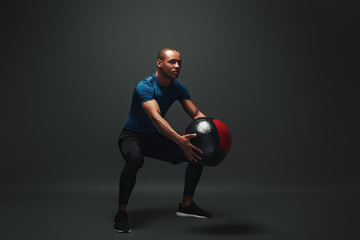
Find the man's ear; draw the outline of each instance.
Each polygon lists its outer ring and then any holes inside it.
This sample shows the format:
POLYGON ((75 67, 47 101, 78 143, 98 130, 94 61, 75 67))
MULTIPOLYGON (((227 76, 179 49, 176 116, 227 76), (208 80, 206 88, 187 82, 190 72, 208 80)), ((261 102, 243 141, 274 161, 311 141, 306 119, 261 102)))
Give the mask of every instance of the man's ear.
POLYGON ((157 67, 159 67, 160 68, 162 64, 162 60, 161 59, 157 59, 157 67))

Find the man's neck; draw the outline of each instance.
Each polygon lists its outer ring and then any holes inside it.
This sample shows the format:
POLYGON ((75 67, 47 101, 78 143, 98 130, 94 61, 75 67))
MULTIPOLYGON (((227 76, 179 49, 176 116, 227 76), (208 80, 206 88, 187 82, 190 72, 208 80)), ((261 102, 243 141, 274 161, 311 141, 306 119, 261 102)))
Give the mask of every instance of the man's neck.
POLYGON ((166 77, 161 71, 157 70, 156 73, 156 75, 159 85, 163 87, 169 87, 171 84, 173 79, 166 77))

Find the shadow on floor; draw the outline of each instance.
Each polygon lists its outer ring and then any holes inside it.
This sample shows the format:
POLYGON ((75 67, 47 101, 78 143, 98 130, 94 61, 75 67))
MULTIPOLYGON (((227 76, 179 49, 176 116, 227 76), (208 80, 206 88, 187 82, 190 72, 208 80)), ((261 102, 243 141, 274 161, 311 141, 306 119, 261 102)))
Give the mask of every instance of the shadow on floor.
POLYGON ((264 228, 260 226, 250 225, 251 224, 237 223, 221 223, 217 224, 213 224, 205 226, 195 227, 189 229, 189 233, 200 234, 221 235, 240 235, 259 234, 264 233, 264 228))
POLYGON ((156 225, 162 226, 175 224, 179 224, 184 228, 185 228, 187 232, 192 234, 207 235, 253 235, 262 234, 268 232, 265 227, 255 223, 245 223, 228 216, 223 216, 208 220, 212 221, 204 224, 198 224, 205 219, 187 219, 188 221, 181 221, 185 218, 179 218, 175 216, 176 209, 144 209, 135 211, 129 213, 129 222, 133 227, 138 229, 152 227, 156 225), (196 221, 200 220, 200 222, 196 221))
POLYGON ((143 228, 148 226, 152 224, 153 222, 159 220, 157 219, 162 219, 162 221, 166 221, 167 220, 171 217, 175 217, 175 210, 173 209, 142 209, 144 210, 140 210, 129 212, 129 223, 133 226, 137 228, 143 228))

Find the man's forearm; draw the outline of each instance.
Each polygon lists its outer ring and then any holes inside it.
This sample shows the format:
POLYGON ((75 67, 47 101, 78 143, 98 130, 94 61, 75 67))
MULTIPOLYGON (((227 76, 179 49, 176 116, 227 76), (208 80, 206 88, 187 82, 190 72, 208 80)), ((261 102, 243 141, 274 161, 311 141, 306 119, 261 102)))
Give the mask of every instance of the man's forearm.
POLYGON ((194 120, 200 117, 206 117, 206 115, 199 111, 198 111, 194 117, 192 119, 194 120))
POLYGON ((151 118, 151 120, 153 124, 163 136, 164 136, 175 142, 177 145, 179 142, 181 137, 171 126, 161 115, 159 115, 151 118))
POLYGON ((200 117, 206 117, 206 115, 201 112, 195 105, 191 100, 185 100, 182 102, 182 106, 185 111, 189 116, 190 118, 194 120, 200 117))
POLYGON ((183 151, 186 158, 191 162, 195 162, 200 159, 201 159, 200 156, 195 152, 202 153, 202 150, 192 144, 190 141, 191 138, 196 137, 196 134, 187 134, 182 136, 178 134, 162 116, 157 112, 152 111, 148 116, 153 124, 164 137, 166 137, 171 140, 179 146, 183 151))

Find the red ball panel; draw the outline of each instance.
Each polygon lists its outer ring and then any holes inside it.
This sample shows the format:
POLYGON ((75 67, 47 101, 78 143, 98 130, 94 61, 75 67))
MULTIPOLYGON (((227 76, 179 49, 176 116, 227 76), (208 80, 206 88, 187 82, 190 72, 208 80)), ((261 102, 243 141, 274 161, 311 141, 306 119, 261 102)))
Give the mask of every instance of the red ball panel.
POLYGON ((230 132, 228 128, 224 123, 217 119, 213 119, 213 121, 215 124, 218 132, 219 138, 219 144, 221 148, 228 152, 230 151, 232 141, 230 132))

